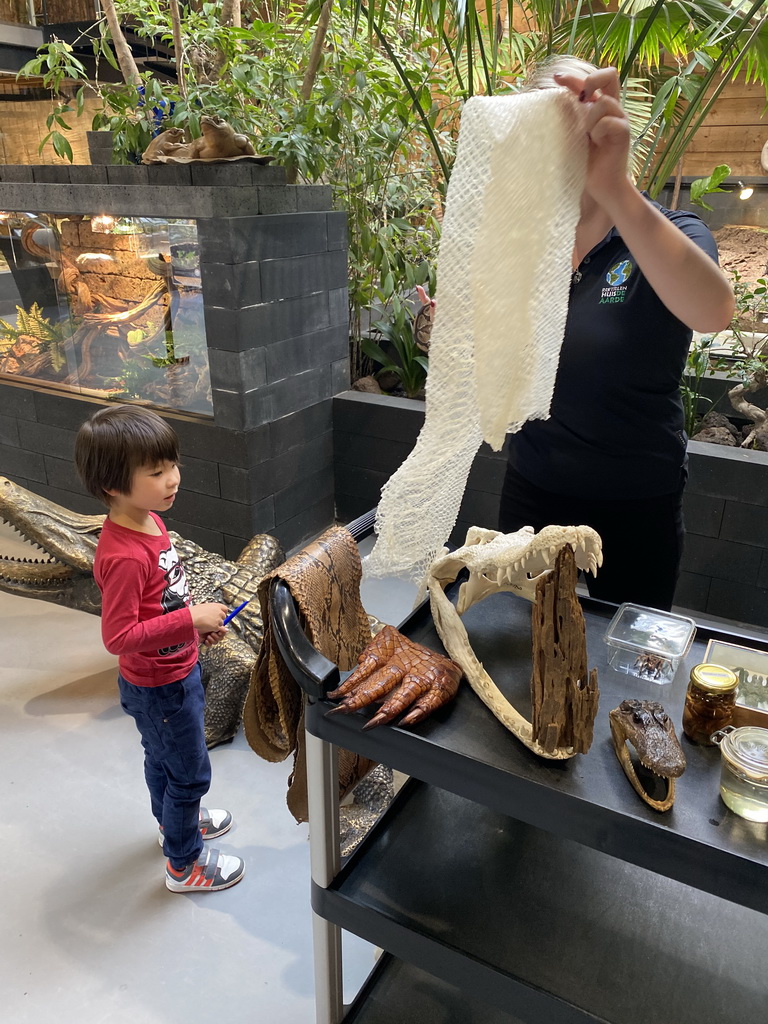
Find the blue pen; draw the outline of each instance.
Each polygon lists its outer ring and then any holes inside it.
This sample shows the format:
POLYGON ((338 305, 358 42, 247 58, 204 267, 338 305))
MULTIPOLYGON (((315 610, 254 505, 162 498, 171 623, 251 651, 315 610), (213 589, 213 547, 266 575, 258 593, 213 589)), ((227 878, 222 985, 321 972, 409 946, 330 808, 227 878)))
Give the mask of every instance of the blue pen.
POLYGON ((247 599, 249 600, 244 601, 225 617, 222 625, 225 626, 248 604, 251 599, 247 599))

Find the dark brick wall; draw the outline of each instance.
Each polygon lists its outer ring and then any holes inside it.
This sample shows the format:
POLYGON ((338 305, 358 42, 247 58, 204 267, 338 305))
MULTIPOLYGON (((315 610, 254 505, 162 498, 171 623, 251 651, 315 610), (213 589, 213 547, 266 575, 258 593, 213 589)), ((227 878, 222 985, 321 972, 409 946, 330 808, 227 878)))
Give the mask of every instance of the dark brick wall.
POLYGON ((686 549, 676 599, 679 604, 720 617, 768 627, 768 454, 691 441, 689 445, 689 479, 685 497, 686 549))
MULTIPOLYGON (((689 479, 685 494, 686 548, 676 596, 676 605, 713 616, 768 627, 768 454, 689 441, 689 479)), ((412 450, 424 419, 423 403, 351 392, 336 396, 333 403, 336 512, 339 521, 350 521, 378 504, 381 487, 412 450)), ((461 544, 469 524, 497 528, 498 503, 505 469, 505 457, 483 445, 474 462, 452 540, 461 544)))
MULTIPOLYGON (((255 532, 272 532, 289 551, 328 527, 334 519, 333 480, 332 396, 348 387, 346 215, 328 211, 331 191, 324 186, 285 186, 283 169, 241 164, 192 167, 142 167, 0 168, 0 208, 58 212, 93 212, 197 218, 201 247, 201 270, 214 409, 212 419, 162 411, 181 436, 182 488, 167 525, 210 549, 234 558, 255 532)), ((79 486, 72 462, 73 443, 80 424, 103 402, 0 380, 0 473, 63 505, 88 514, 104 510, 79 486)))

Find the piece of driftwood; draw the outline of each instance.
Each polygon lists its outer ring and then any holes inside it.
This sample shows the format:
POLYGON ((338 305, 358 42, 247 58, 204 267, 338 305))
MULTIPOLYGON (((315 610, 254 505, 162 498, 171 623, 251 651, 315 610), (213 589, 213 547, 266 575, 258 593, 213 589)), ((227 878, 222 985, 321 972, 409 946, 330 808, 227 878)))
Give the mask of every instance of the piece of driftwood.
MULTIPOLYGON (((465 627, 460 617, 471 607, 491 594, 509 591, 535 603, 537 586, 553 573, 557 555, 565 548, 569 549, 577 567, 594 573, 602 562, 601 542, 598 534, 587 526, 573 527, 548 526, 536 534, 530 526, 508 535, 478 527, 469 527, 465 545, 453 551, 444 551, 431 565, 426 576, 433 621, 448 654, 462 669, 472 689, 500 722, 534 753, 546 759, 568 759, 580 751, 571 743, 556 744, 547 749, 534 735, 532 723, 523 717, 499 689, 474 653, 465 627), (469 577, 460 587, 455 607, 443 591, 466 568, 469 577)), ((555 582, 575 601, 575 567, 570 577, 555 582)), ((559 601, 552 598, 548 606, 542 605, 541 615, 559 613, 559 601)), ((558 637, 558 624, 553 622, 552 635, 558 637)), ((544 713, 538 711, 538 720, 545 723, 544 713)), ((593 698, 596 710, 597 690, 595 683, 593 698)))
POLYGON ((588 671, 585 622, 583 613, 575 592, 577 568, 573 549, 567 545, 558 552, 553 570, 538 580, 532 618, 533 671, 531 681, 532 723, 534 739, 550 753, 561 747, 572 747, 575 753, 586 753, 591 746, 599 696, 597 669, 588 671))

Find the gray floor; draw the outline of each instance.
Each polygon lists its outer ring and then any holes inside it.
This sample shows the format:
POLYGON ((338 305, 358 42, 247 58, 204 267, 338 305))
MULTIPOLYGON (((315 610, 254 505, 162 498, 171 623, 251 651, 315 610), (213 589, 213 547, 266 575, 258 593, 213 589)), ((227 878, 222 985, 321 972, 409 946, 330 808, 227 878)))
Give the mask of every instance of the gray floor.
MULTIPOLYGON (((311 1024, 314 1018, 307 826, 297 826, 284 805, 289 764, 269 765, 251 752, 241 733, 232 744, 212 750, 214 773, 209 805, 229 807, 237 817, 234 829, 217 844, 247 860, 247 877, 237 887, 220 893, 191 896, 168 893, 163 884, 164 862, 144 785, 138 736, 132 721, 121 712, 116 695, 116 660, 102 649, 99 618, 46 603, 0 594, 0 791, 2 798, 4 885, 0 922, 0 1019, 11 1024, 201 1024, 220 1017, 230 1024, 311 1024)), ((373 965, 374 948, 353 937, 345 937, 345 986, 349 1000, 373 965)), ((369 611, 390 622, 409 607, 398 588, 375 581, 363 597, 369 611)), ((25 554, 9 528, 0 525, 0 547, 9 554, 25 554)))

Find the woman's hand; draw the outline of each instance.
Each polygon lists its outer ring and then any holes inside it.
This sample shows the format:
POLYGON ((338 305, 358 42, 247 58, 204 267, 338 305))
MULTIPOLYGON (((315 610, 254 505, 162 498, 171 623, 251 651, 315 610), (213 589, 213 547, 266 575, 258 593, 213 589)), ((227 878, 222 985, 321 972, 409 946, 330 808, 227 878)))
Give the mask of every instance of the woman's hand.
POLYGON ((730 284, 712 259, 638 192, 629 176, 630 129, 627 117, 619 101, 620 85, 616 69, 608 67, 583 77, 570 74, 554 74, 556 82, 577 95, 584 110, 584 127, 589 139, 588 161, 585 193, 594 205, 591 214, 582 202, 582 222, 598 221, 597 238, 604 236, 607 223, 614 225, 657 295, 670 311, 689 327, 700 332, 719 331, 728 326, 734 311, 734 297, 730 284))
POLYGON ((586 190, 601 207, 613 196, 625 189, 629 183, 628 170, 630 147, 630 130, 627 116, 620 102, 620 84, 617 71, 613 66, 596 71, 585 78, 570 74, 555 73, 554 78, 558 84, 570 90, 584 106, 584 125, 589 141, 586 190))

